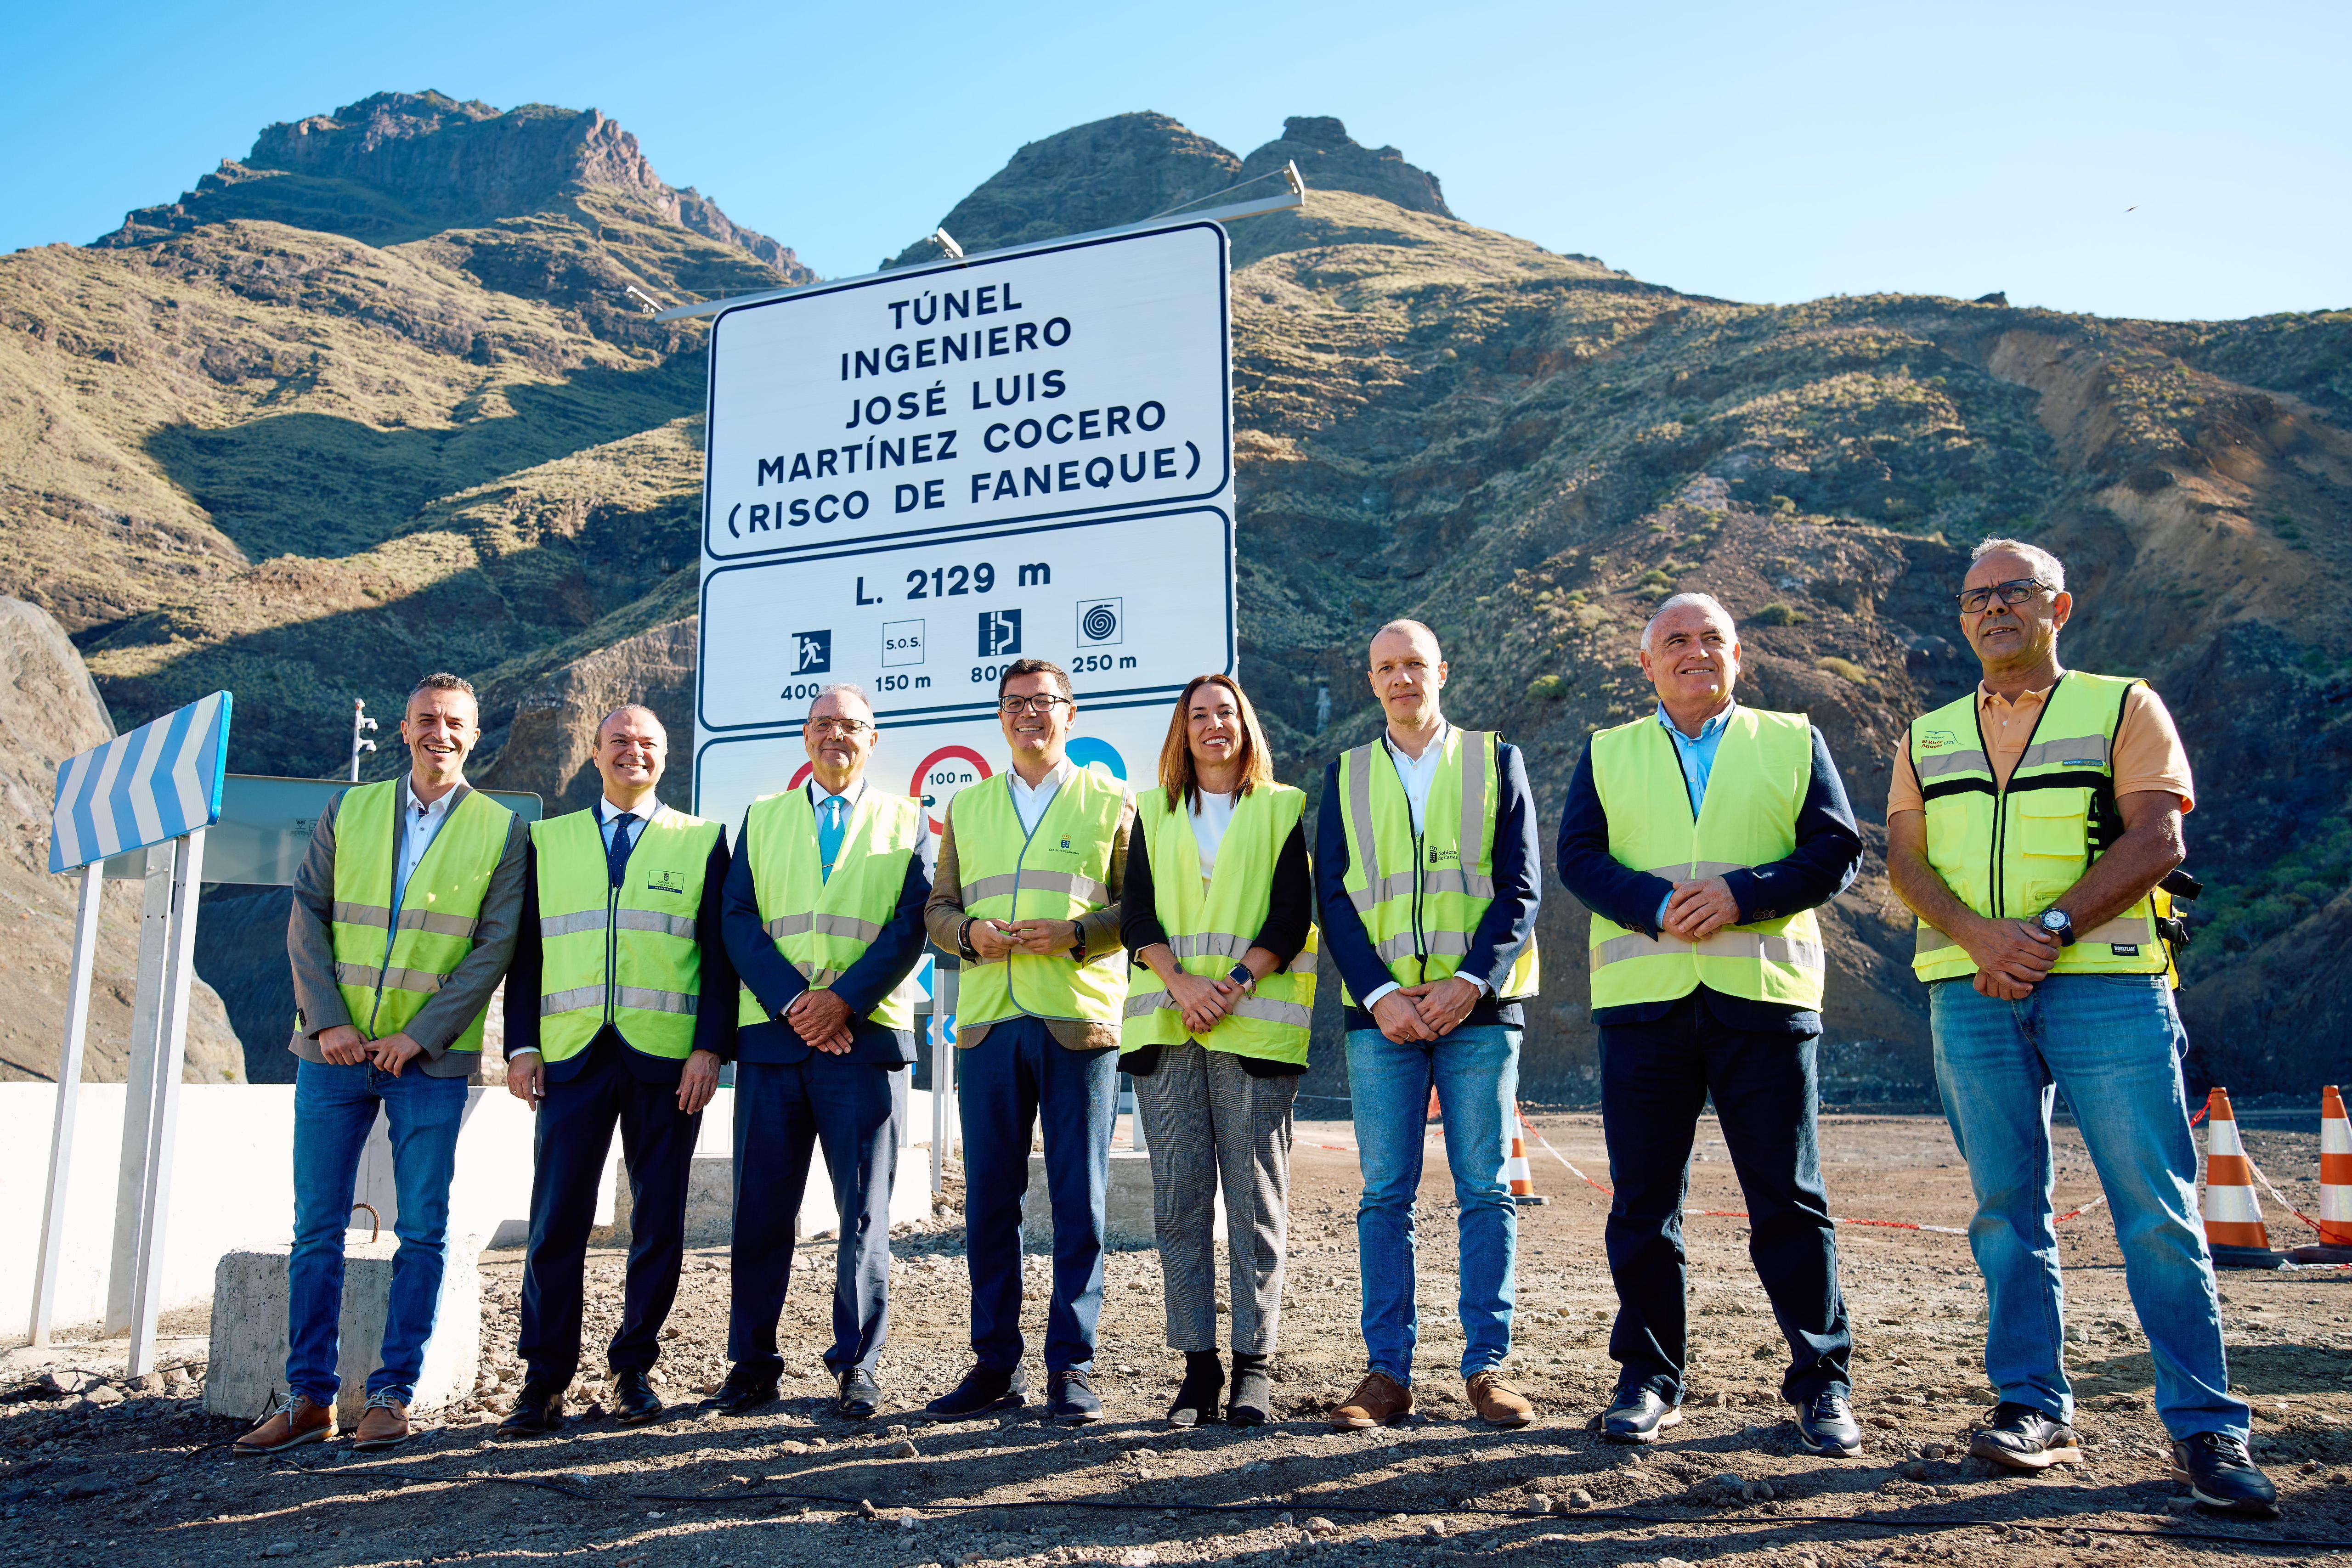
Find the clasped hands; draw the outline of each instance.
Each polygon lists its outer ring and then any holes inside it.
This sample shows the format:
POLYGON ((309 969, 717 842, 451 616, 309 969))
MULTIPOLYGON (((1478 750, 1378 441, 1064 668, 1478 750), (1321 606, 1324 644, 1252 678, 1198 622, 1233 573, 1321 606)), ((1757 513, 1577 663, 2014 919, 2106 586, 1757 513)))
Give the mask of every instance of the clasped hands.
POLYGON ((855 1018, 847 1003, 828 988, 804 989, 786 1009, 782 1019, 810 1047, 825 1054, 845 1055, 852 1050, 855 1018))
POLYGON ((1953 934, 1979 968, 1971 982, 1979 994, 1993 998, 2013 1001, 2025 1000, 2040 982, 2047 977, 2063 951, 2055 936, 2032 922, 2014 919, 1987 919, 1979 921, 1968 933, 1953 934))
POLYGON ((1726 925, 1738 923, 1739 907, 1725 878, 1718 876, 1697 880, 1675 882, 1660 925, 1664 935, 1692 943, 1702 942, 1726 925))
POLYGON ((321 1030, 317 1038, 325 1060, 331 1064, 348 1067, 369 1063, 398 1078, 407 1063, 423 1054, 423 1047, 404 1031, 371 1040, 354 1025, 343 1024, 321 1030))
POLYGON ((1386 1038, 1396 1043, 1433 1041, 1453 1031, 1467 1018, 1483 993, 1477 986, 1457 976, 1401 988, 1382 996, 1371 1008, 1373 1020, 1386 1038))
POLYGON ((982 962, 1003 962, 1015 953, 1046 957, 1075 947, 1080 936, 1078 923, 1065 919, 1037 919, 1011 922, 990 919, 972 919, 965 938, 982 962))

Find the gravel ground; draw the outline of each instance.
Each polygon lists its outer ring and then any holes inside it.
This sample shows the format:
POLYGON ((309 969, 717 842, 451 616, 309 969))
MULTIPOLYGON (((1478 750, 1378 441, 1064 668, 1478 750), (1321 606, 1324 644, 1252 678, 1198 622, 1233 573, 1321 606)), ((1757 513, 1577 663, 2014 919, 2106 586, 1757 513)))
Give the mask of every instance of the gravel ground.
MULTIPOLYGON (((1360 1372, 1352 1216, 1357 1174, 1346 1123, 1301 1124, 1276 1425, 1169 1433, 1158 1422, 1181 1360, 1164 1348, 1155 1253, 1111 1255, 1098 1368, 1108 1418, 1076 1437, 1026 1417, 935 1427, 913 1411, 967 1364, 960 1222, 950 1214, 898 1236, 886 1414, 859 1427, 827 1415, 823 1369, 830 1249, 797 1279, 787 1311, 784 1402, 743 1419, 702 1414, 696 1396, 724 1372, 725 1252, 693 1254, 657 1378, 678 1409, 668 1422, 624 1433, 596 1413, 551 1439, 496 1448, 488 1427, 511 1394, 519 1251, 484 1256, 484 1385, 478 1405, 429 1417, 418 1440, 387 1456, 312 1447, 280 1463, 228 1458, 236 1425, 201 1414, 202 1314, 167 1322, 165 1372, 139 1389, 122 1380, 120 1342, 0 1355, 0 1559, 13 1565, 231 1563, 258 1558, 340 1566, 596 1556, 618 1568, 670 1564, 1155 1564, 1244 1560, 1438 1564, 1468 1554, 1540 1562, 1818 1568, 1933 1561, 2084 1563, 2320 1554, 2319 1542, 2352 1545, 2352 1270, 2224 1275, 2233 1383, 2257 1405, 2257 1451, 2286 1497, 2277 1523, 2224 1521, 2192 1511, 2167 1478, 2146 1345, 2128 1306, 2111 1225, 2098 1207, 2062 1226, 2085 1463, 2033 1479, 1990 1474, 1956 1457, 1991 1396, 1980 1371, 1982 1293, 1961 1236, 1855 1225, 1840 1231, 1869 1452, 1857 1460, 1824 1461, 1798 1449, 1774 1393, 1782 1350, 1747 1263, 1737 1218, 1691 1218, 1695 1347, 1688 1418, 1648 1451, 1602 1445, 1584 1428, 1613 1382, 1604 1346, 1613 1301, 1600 1247, 1605 1200, 1538 1145, 1529 1150, 1549 1206, 1523 1210, 1516 1380, 1542 1413, 1525 1431, 1496 1433, 1469 1421, 1457 1381, 1446 1173, 1431 1145, 1420 1416, 1405 1428, 1333 1435, 1319 1418, 1360 1372), (31 1381, 47 1365, 71 1395, 31 1381)), ((1940 1119, 1840 1114, 1822 1124, 1833 1206, 1843 1215, 1958 1228, 1969 1218, 1965 1176, 1940 1119)), ((2306 1213, 2315 1203, 2316 1135, 2248 1125, 2250 1150, 2306 1213)), ((1559 1153, 1605 1181, 1597 1117, 1537 1114, 1559 1153)), ((1692 1207, 1739 1208, 1719 1135, 1703 1125, 1692 1207)), ((2064 1134, 2057 1177, 2062 1211, 2097 1192, 2078 1141, 2064 1134)), ((609 1332, 617 1289, 592 1295, 591 1343, 609 1332)), ((1043 1257, 1031 1258, 1033 1333, 1043 1325, 1043 1257)), ((619 1253, 593 1257, 594 1280, 617 1286, 619 1253)), ((2278 1245, 2308 1239, 2267 1202, 2278 1245)))

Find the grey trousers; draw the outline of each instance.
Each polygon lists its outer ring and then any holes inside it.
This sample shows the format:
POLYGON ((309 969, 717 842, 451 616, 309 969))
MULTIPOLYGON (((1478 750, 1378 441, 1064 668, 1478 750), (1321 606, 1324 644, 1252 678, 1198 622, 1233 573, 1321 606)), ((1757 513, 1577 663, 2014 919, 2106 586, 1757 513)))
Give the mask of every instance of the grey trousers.
POLYGON ((1298 1076, 1254 1078, 1230 1054, 1188 1042, 1163 1047, 1155 1071, 1133 1080, 1151 1155, 1157 1244, 1164 1268, 1169 1344, 1181 1352, 1217 1351, 1213 1198, 1221 1180, 1227 1217, 1232 1310, 1231 1350, 1244 1354, 1271 1354, 1276 1347, 1286 1246, 1288 1168, 1298 1076))

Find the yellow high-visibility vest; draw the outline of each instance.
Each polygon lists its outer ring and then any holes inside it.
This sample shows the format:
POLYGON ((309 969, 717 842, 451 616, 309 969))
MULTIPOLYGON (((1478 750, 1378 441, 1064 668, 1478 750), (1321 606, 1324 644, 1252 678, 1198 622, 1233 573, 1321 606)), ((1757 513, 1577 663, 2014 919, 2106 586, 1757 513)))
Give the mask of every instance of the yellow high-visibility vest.
MULTIPOLYGON (((1495 894, 1492 867, 1500 786, 1497 735, 1450 727, 1424 810, 1424 830, 1415 832, 1408 798, 1382 739, 1342 754, 1338 776, 1349 862, 1344 879, 1348 894, 1392 979, 1410 987, 1451 977, 1467 954, 1472 936, 1495 894)), ((1533 932, 1496 998, 1505 1001, 1534 996, 1539 987, 1539 959, 1533 932)), ((1343 982, 1343 998, 1357 1006, 1343 982)))
MULTIPOLYGON (((1268 784, 1255 788, 1237 801, 1204 889, 1193 827, 1185 806, 1170 807, 1165 789, 1154 789, 1139 797, 1135 834, 1143 840, 1152 873, 1155 911, 1180 967, 1189 974, 1221 978, 1241 961, 1269 915, 1274 875, 1284 847, 1302 817, 1306 797, 1289 786, 1268 784)), ((1121 1039, 1123 1051, 1196 1039, 1207 1049, 1299 1064, 1307 1061, 1318 946, 1311 925, 1303 949, 1285 969, 1265 977, 1203 1036, 1191 1036, 1159 977, 1139 962, 1132 967, 1121 1039)))
MULTIPOLYGON (((756 799, 746 816, 740 853, 750 858, 762 927, 780 953, 814 988, 824 989, 861 958, 894 915, 923 821, 920 800, 866 788, 851 809, 831 879, 823 873, 815 814, 805 788, 756 799)), ((885 1028, 906 1032, 915 1026, 909 988, 904 984, 884 998, 868 1017, 885 1028)), ((741 990, 738 1019, 743 1027, 771 1021, 748 984, 741 990)))
MULTIPOLYGON (((1113 903, 1108 884, 1117 828, 1129 800, 1127 789, 1108 774, 1091 766, 1074 768, 1051 799, 1034 833, 1024 831, 1009 789, 1010 774, 1000 774, 960 792, 949 805, 965 915, 1003 921, 1075 920, 1113 903)), ((1016 953, 1002 963, 966 963, 960 975, 958 1031, 1024 1016, 1118 1027, 1123 1019, 1128 966, 1116 956, 1093 955, 1081 966, 1066 951, 1046 956, 1016 953)))
MULTIPOLYGON (((1726 721, 1699 812, 1695 821, 1677 749, 1653 716, 1594 734, 1591 748, 1592 776, 1609 823, 1609 852, 1620 864, 1675 882, 1698 880, 1778 862, 1794 851, 1796 824, 1811 779, 1811 723, 1803 716, 1740 706, 1726 721)), ((1825 957, 1815 914, 1810 909, 1770 920, 1723 927, 1699 944, 1629 930, 1595 913, 1591 920, 1589 954, 1591 1005, 1596 1009, 1679 998, 1702 985, 1729 996, 1818 1010, 1823 997, 1825 957)))
POLYGON ((605 1023, 612 1023, 633 1048, 646 1055, 683 1061, 692 1050, 699 997, 701 957, 698 920, 708 863, 721 825, 664 807, 636 832, 622 886, 612 887, 604 837, 594 810, 579 811, 533 824, 541 948, 540 1042, 543 1061, 559 1063, 584 1050, 605 1023))
MULTIPOLYGON (((396 779, 352 788, 342 796, 335 824, 335 868, 331 930, 336 983, 352 1019, 369 1040, 402 1032, 471 951, 484 899, 507 842, 514 815, 478 789, 469 789, 454 805, 404 886, 396 929, 391 929, 396 821, 406 781, 396 779)), ((482 1049, 483 1018, 478 1014, 448 1047, 449 1051, 478 1052, 482 1049)))
MULTIPOLYGON (((2067 671, 2051 691, 2007 786, 1997 786, 1980 730, 1976 691, 1917 718, 1909 728, 1909 753, 1924 799, 1927 859, 1956 897, 1981 916, 2032 920, 2075 883, 2123 825, 2114 798, 2112 748, 2125 698, 2138 680, 2067 671)), ((2087 932, 2061 952, 2053 972, 2164 973, 2169 965, 2150 898, 2143 898, 2122 915, 2087 932)), ((1922 920, 1917 924, 1913 967, 1926 982, 1969 977, 1976 972, 1975 961, 1946 935, 1922 920)))

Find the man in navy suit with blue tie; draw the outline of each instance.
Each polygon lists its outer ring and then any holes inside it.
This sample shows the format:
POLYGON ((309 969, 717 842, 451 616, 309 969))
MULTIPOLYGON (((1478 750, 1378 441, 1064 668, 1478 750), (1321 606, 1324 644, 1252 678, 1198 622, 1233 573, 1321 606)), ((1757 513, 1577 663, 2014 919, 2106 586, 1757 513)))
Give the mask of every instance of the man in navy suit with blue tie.
POLYGON ((824 1360, 836 1383, 836 1412, 856 1419, 876 1415, 881 1396, 874 1370, 887 1335, 890 1197, 908 1074, 917 1049, 908 978, 921 956, 933 849, 927 810, 919 800, 871 788, 864 776, 877 738, 869 701, 856 685, 834 685, 814 699, 803 735, 813 774, 803 786, 757 800, 746 814, 723 894, 724 941, 741 980, 734 1115, 735 1192, 729 1376, 713 1402, 723 1414, 741 1414, 773 1400, 782 1366, 775 1336, 793 1256, 796 1220, 814 1145, 822 1145, 840 1221, 834 1299, 835 1336, 824 1360))

